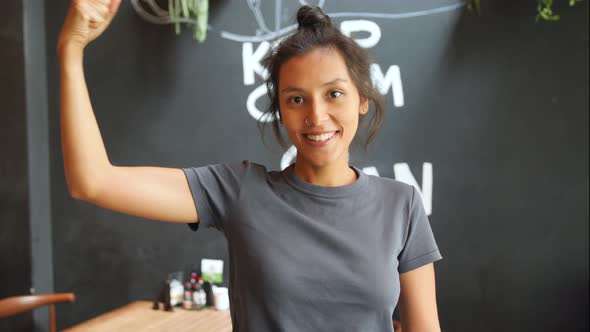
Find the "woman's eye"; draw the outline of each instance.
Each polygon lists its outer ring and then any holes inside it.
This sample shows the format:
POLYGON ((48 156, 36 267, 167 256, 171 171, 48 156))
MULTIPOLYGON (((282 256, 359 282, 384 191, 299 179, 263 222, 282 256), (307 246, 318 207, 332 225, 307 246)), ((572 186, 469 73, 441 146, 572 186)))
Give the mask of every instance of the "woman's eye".
POLYGON ((331 91, 329 95, 330 95, 331 98, 336 98, 342 95, 343 93, 340 91, 334 90, 336 91, 331 91))
POLYGON ((299 104, 303 102, 303 98, 300 96, 289 97, 289 102, 297 104, 299 104))

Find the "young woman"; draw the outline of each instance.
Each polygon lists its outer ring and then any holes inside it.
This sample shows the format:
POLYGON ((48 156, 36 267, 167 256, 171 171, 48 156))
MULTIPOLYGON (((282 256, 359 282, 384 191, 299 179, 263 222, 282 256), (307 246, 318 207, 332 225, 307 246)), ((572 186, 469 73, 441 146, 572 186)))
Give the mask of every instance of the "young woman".
POLYGON ((367 175, 349 163, 349 149, 361 120, 370 117, 368 142, 374 137, 380 125, 384 109, 371 83, 368 54, 351 39, 341 34, 319 8, 304 6, 297 13, 299 29, 279 44, 263 61, 270 74, 267 83, 271 104, 266 115, 274 117, 273 126, 280 142, 282 129, 297 149, 296 161, 283 171, 267 171, 265 167, 248 161, 189 168, 125 167, 112 165, 108 159, 92 109, 83 73, 82 59, 84 47, 104 31, 116 13, 121 0, 73 0, 59 38, 58 49, 61 68, 61 122, 63 153, 67 183, 72 196, 106 208, 141 217, 169 222, 186 223, 195 231, 200 227, 214 227, 222 231, 228 242, 230 262, 230 301, 234 331, 393 331, 391 314, 399 301, 404 332, 439 331, 433 262, 441 258, 419 195, 413 187, 390 179, 367 175))

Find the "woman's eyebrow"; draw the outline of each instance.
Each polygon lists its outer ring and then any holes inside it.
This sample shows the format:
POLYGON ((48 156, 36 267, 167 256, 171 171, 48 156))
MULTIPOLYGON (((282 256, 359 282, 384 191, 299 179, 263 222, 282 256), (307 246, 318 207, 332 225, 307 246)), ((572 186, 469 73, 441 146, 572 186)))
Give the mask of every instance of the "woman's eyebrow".
MULTIPOLYGON (((338 83, 344 83, 349 82, 345 79, 339 78, 337 78, 330 81, 321 84, 322 87, 332 85, 338 83)), ((297 87, 295 87, 289 86, 281 90, 282 93, 289 92, 304 92, 304 89, 297 87)))
POLYGON ((289 92, 303 92, 305 91, 301 88, 295 87, 287 87, 281 90, 282 93, 289 92))
POLYGON ((322 84, 322 86, 326 86, 331 85, 338 83, 344 83, 349 82, 346 79, 338 78, 335 79, 330 81, 322 84))

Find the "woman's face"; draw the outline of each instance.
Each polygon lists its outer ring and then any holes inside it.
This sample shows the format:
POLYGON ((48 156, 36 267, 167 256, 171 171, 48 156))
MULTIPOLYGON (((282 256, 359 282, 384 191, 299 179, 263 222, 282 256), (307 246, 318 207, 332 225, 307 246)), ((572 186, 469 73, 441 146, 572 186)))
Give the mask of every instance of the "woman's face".
POLYGON ((341 162, 348 166, 348 149, 357 130, 358 126, 359 114, 365 114, 368 108, 368 101, 361 100, 357 89, 349 74, 344 60, 338 51, 327 48, 318 48, 304 55, 293 57, 283 64, 280 69, 279 94, 280 114, 282 122, 291 140, 297 149, 297 162, 307 164, 313 167, 321 167, 341 162))

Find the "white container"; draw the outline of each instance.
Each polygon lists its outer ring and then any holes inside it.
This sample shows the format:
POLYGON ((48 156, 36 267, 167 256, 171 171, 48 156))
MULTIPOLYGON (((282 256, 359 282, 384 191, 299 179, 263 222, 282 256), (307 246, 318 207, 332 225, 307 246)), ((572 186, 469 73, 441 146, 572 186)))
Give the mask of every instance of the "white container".
POLYGON ((220 287, 214 286, 212 287, 213 299, 213 303, 216 309, 219 310, 228 310, 229 308, 229 301, 228 288, 224 287, 220 287))

